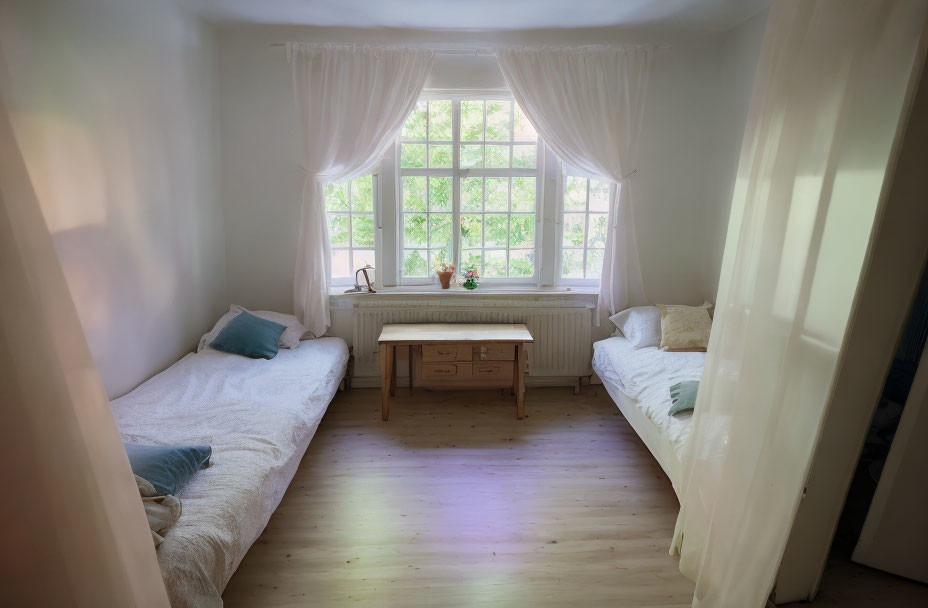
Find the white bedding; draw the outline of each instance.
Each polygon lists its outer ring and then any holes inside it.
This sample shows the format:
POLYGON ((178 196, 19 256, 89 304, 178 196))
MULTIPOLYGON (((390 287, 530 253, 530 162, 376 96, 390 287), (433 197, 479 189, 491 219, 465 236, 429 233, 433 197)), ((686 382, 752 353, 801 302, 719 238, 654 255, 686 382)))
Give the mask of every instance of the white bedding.
POLYGON ((124 441, 151 444, 211 444, 213 451, 210 467, 197 473, 178 494, 184 508, 181 518, 165 535, 157 553, 172 606, 221 607, 221 593, 249 547, 260 535, 280 501, 347 367, 348 351, 344 341, 335 337, 303 341, 297 349, 281 349, 273 360, 250 359, 209 349, 188 356, 111 404, 124 441))
POLYGON ((669 413, 671 403, 669 388, 673 383, 689 380, 701 380, 706 354, 702 352, 667 352, 655 347, 634 348, 625 337, 616 336, 594 343, 593 368, 620 407, 631 405, 644 416, 637 416, 635 412, 630 412, 626 417, 658 460, 676 487, 680 471, 684 448, 691 432, 692 413, 682 413, 672 417, 669 413), (638 428, 645 419, 656 428, 656 435, 649 429, 638 428), (667 455, 660 445, 662 441, 668 443, 672 453, 667 455), (621 395, 614 394, 617 389, 621 395))

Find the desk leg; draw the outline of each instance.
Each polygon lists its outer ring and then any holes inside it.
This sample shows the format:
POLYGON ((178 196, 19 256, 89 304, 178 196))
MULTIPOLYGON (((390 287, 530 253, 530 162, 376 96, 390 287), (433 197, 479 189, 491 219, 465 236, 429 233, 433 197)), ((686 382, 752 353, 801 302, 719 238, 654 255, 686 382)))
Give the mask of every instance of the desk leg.
POLYGON ((392 365, 393 359, 392 355, 395 347, 391 344, 379 344, 380 356, 380 371, 382 395, 382 420, 387 421, 389 417, 389 402, 392 374, 392 365))
POLYGON ((517 419, 521 420, 524 416, 524 386, 525 354, 524 345, 520 342, 517 346, 516 360, 515 379, 516 402, 517 408, 517 419))
POLYGON ((396 378, 397 376, 397 347, 392 345, 391 349, 391 370, 390 397, 395 396, 396 392, 396 388, 397 382, 396 378))
POLYGON ((414 372, 413 373, 414 366, 413 362, 414 358, 414 352, 413 354, 414 346, 409 344, 408 351, 408 372, 409 394, 412 395, 413 393, 414 382, 413 378, 414 372))

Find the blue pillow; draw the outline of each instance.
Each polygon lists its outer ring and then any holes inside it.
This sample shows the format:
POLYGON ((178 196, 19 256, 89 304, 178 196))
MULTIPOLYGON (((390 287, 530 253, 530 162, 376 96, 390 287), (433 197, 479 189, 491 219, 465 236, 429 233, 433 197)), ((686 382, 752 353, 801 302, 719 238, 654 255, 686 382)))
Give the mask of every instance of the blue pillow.
POLYGON ((699 386, 699 381, 685 381, 674 384, 670 387, 670 391, 672 406, 669 412, 672 416, 685 411, 693 411, 699 386))
POLYGON ((158 446, 124 443, 133 473, 151 483, 160 495, 175 495, 197 471, 208 465, 212 450, 210 445, 176 446, 158 446))
POLYGON ((212 348, 224 352, 255 358, 273 359, 277 354, 279 337, 287 329, 284 325, 258 317, 247 312, 241 312, 225 325, 213 341, 208 345, 212 348))

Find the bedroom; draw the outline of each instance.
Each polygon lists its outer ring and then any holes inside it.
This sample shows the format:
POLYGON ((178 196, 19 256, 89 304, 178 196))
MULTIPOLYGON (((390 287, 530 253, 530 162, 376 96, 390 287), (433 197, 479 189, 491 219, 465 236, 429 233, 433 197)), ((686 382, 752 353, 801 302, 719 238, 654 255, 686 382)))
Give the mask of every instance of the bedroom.
MULTIPOLYGON (((3 119, 4 271, 4 429, 11 460, 36 453, 13 482, 34 504, 5 506, 6 522, 23 522, 32 542, 4 526, 4 560, 17 605, 70 604, 236 605, 369 603, 375 605, 759 605, 808 599, 845 606, 871 592, 886 606, 925 602, 925 586, 846 559, 825 563, 869 425, 922 276, 923 181, 906 156, 919 153, 926 6, 923 1, 842 3, 688 0, 669 2, 307 2, 42 0, 4 3, 0 9, 0 91, 3 119), (183 508, 173 524, 149 531, 123 444, 211 447, 211 463, 168 494, 183 508), (669 415, 672 384, 699 383, 694 412, 669 415), (246 358, 231 331, 274 330, 280 332, 246 358), (678 315, 700 325, 694 342, 670 344, 678 315), (440 263, 455 264, 449 289, 441 289, 440 263), (407 333, 438 322, 439 339, 407 333), (51 575, 69 581, 56 589, 34 583, 51 575), (62 494, 73 497, 70 514, 54 508, 62 494), (491 333, 525 324, 518 339, 491 333), (778 490, 747 487, 755 475, 778 490), (384 325, 408 332, 386 341, 384 325), (657 414, 623 399, 661 406, 657 414)), ((920 385, 917 373, 904 412, 912 418, 920 385)))

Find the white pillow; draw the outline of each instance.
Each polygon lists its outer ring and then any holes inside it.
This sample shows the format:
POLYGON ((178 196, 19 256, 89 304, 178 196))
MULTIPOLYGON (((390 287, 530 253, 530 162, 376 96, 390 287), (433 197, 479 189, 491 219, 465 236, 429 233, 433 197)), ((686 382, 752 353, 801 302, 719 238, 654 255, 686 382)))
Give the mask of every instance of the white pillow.
POLYGON ((302 336, 307 332, 306 328, 297 320, 295 316, 271 311, 250 311, 240 306, 233 304, 228 312, 221 317, 210 331, 202 336, 196 352, 201 351, 209 345, 228 322, 242 312, 247 312, 261 318, 287 326, 278 341, 278 348, 292 349, 298 347, 302 336))
POLYGON ((659 346, 661 342, 661 310, 656 306, 640 306, 626 309, 615 314, 609 318, 636 349, 646 347, 659 346))

